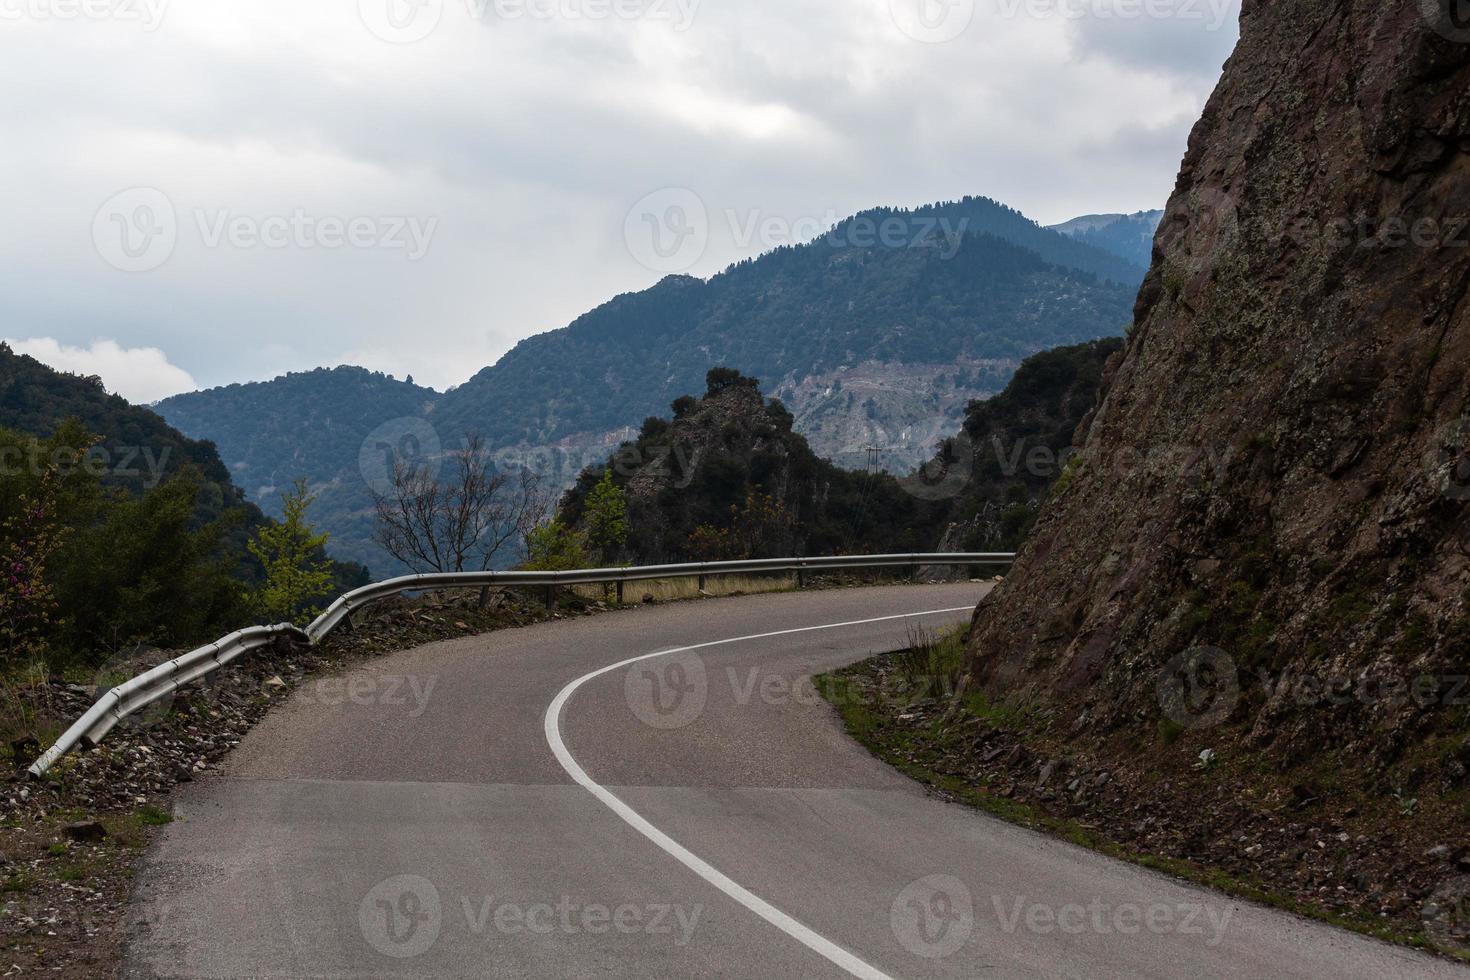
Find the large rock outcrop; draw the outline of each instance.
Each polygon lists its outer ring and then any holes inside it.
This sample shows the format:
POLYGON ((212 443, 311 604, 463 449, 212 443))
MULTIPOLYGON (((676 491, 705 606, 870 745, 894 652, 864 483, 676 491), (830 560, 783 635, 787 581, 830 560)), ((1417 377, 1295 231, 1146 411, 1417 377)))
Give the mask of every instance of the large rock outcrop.
POLYGON ((1330 744, 1390 761, 1437 723, 1422 699, 1360 697, 1334 714, 1288 703, 1253 678, 1309 673, 1321 677, 1452 675, 1470 660, 1470 303, 1470 24, 1459 30, 1449 0, 1245 0, 1240 43, 1193 134, 1160 230, 1126 350, 1111 363, 1099 406, 1078 432, 1079 455, 1058 485, 1012 575, 978 611, 971 639, 971 679, 996 691, 1042 691, 1063 703, 1062 719, 1082 729, 1112 730, 1158 718, 1160 670, 1206 646, 1241 689, 1219 716, 1262 743, 1308 753, 1330 744))
POLYGON ((621 444, 604 465, 587 468, 562 499, 558 515, 568 526, 586 530, 586 514, 592 491, 610 469, 613 483, 625 492, 628 536, 621 553, 602 555, 600 560, 650 564, 685 561, 847 554, 864 546, 883 553, 928 551, 940 535, 950 502, 910 491, 892 475, 845 470, 816 455, 803 436, 794 430, 792 415, 779 400, 763 398, 757 381, 725 367, 709 371, 705 397, 684 396, 673 403, 674 419, 648 418, 636 440, 621 444))

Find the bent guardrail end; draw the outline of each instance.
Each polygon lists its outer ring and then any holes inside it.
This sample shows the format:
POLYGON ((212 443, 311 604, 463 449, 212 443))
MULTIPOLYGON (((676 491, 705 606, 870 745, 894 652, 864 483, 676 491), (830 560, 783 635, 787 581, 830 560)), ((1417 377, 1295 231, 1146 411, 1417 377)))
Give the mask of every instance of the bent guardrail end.
POLYGON ((304 630, 290 624, 247 628, 163 663, 107 691, 43 753, 26 770, 31 778, 40 779, 64 756, 75 748, 94 748, 124 718, 176 689, 178 685, 206 677, 240 654, 285 637, 309 645, 310 639, 304 630))

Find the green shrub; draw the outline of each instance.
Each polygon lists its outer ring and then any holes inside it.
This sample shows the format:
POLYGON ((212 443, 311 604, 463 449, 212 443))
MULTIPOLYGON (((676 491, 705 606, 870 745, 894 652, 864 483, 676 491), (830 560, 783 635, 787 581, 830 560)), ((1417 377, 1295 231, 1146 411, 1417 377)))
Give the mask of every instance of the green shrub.
POLYGON ((566 524, 559 520, 552 520, 533 529, 527 536, 527 558, 523 566, 527 571, 566 571, 586 568, 591 563, 580 536, 566 524))

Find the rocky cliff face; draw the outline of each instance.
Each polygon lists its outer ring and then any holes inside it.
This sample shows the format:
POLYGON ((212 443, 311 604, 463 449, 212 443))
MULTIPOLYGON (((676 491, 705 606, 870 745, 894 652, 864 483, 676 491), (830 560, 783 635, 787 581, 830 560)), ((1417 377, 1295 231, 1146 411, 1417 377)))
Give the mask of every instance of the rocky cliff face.
POLYGON ((1194 132, 1155 245, 1126 350, 1110 364, 1099 408, 1079 429, 1077 459, 1060 481, 1016 569, 977 614, 970 647, 972 680, 999 691, 1044 690, 1062 701, 1061 717, 1083 731, 1151 725, 1163 714, 1187 725, 1218 724, 1293 758, 1330 748, 1386 766, 1419 762, 1417 778, 1464 784, 1464 766, 1423 750, 1464 738, 1464 699, 1455 708, 1454 678, 1470 672, 1470 307, 1470 30, 1459 30, 1446 0, 1384 4, 1377 0, 1245 1, 1239 46, 1194 132), (1256 682, 1285 676, 1438 682, 1427 696, 1352 696, 1344 701, 1282 697, 1282 686, 1256 682), (1198 699, 1171 706, 1161 693, 1180 669, 1198 699))
POLYGON ((788 375, 771 390, 793 413, 797 430, 805 436, 816 453, 847 469, 863 469, 873 462, 892 473, 908 473, 929 461, 936 445, 959 429, 969 403, 997 395, 1020 366, 1019 359, 970 359, 961 357, 951 362, 914 363, 870 361, 796 379, 788 375))

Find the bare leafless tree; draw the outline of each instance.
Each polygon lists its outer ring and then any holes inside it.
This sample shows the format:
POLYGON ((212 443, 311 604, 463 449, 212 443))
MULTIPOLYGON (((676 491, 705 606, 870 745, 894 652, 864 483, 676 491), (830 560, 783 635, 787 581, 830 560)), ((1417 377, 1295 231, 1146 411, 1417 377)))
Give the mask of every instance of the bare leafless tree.
POLYGON ((387 492, 373 494, 376 513, 375 539, 393 557, 418 572, 453 572, 488 569, 507 546, 517 547, 544 518, 549 506, 549 495, 540 474, 523 467, 514 473, 497 470, 479 434, 470 434, 461 450, 450 452, 440 468, 445 471, 441 478, 427 461, 395 461, 387 492))

